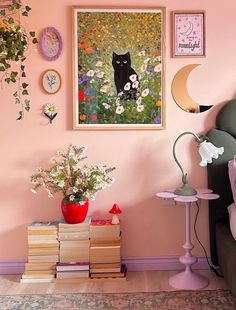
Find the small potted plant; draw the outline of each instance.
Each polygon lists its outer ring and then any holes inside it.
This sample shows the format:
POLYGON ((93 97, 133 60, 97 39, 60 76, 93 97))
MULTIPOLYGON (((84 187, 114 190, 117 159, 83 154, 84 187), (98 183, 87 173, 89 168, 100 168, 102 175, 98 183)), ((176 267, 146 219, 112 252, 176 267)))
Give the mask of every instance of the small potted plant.
POLYGON ((78 147, 71 144, 65 151, 58 151, 55 157, 51 158, 51 166, 48 168, 38 168, 36 173, 31 176, 31 181, 34 186, 31 192, 36 193, 41 186, 47 192, 49 198, 54 197, 54 193, 61 192, 64 197, 61 204, 62 213, 67 223, 78 223, 83 222, 87 214, 89 204, 89 200, 94 200, 97 192, 113 184, 114 178, 110 176, 110 172, 116 168, 110 168, 105 165, 99 164, 93 164, 89 166, 83 165, 80 162, 84 160, 86 157, 87 146, 78 147))

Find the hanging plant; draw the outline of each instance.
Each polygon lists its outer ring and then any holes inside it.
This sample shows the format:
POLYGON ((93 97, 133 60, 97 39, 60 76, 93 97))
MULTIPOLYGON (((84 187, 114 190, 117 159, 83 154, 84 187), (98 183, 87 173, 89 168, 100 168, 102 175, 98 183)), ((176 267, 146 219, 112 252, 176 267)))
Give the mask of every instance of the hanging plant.
POLYGON ((17 120, 21 120, 24 116, 24 112, 30 110, 30 101, 28 98, 29 94, 28 89, 29 84, 28 84, 23 80, 26 76, 24 61, 26 60, 26 52, 30 43, 36 44, 38 42, 35 36, 35 32, 31 32, 27 33, 25 29, 22 27, 20 22, 17 18, 17 13, 25 17, 27 17, 31 9, 28 5, 23 5, 20 0, 16 0, 6 8, 0 10, 0 73, 2 73, 0 79, 1 85, 4 81, 8 84, 13 83, 17 83, 17 90, 13 94, 16 104, 20 106, 19 114, 17 120))

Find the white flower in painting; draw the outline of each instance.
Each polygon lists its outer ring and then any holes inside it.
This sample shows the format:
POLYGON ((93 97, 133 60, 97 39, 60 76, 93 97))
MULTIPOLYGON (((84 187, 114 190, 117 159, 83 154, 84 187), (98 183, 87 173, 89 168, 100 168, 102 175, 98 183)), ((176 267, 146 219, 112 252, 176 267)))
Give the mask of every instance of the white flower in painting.
POLYGON ((55 115, 56 114, 58 109, 57 106, 52 103, 49 103, 45 105, 43 109, 43 112, 49 116, 51 116, 51 117, 55 115))
POLYGON ((139 106, 142 102, 142 97, 140 96, 136 101, 136 102, 139 106))
POLYGON ((142 71, 140 72, 145 72, 147 68, 147 64, 143 64, 140 69, 142 71))
POLYGON ((123 95, 123 91, 122 91, 118 93, 118 97, 121 97, 123 95))
POLYGON ((147 87, 146 89, 142 91, 142 97, 146 97, 149 93, 149 89, 147 87))
POLYGON ((133 88, 137 89, 139 85, 139 81, 135 81, 134 83, 133 81, 132 88, 133 88))
POLYGON ((101 92, 106 93, 108 92, 108 85, 103 85, 100 90, 101 92))
POLYGON ((31 192, 35 194, 37 194, 36 190, 35 189, 31 189, 31 192))
POLYGON ((110 83, 112 81, 109 79, 105 79, 107 80, 104 80, 105 85, 106 83, 110 83))
POLYGON ((109 109, 111 106, 108 104, 104 102, 104 103, 101 104, 105 107, 105 109, 109 109))
POLYGON ((120 105, 120 99, 119 96, 116 100, 116 105, 120 105))
POLYGON ((159 64, 154 67, 154 72, 160 72, 161 70, 161 64, 159 64))
POLYGON ((135 82, 137 79, 137 75, 136 74, 132 74, 129 78, 132 82, 135 82))
POLYGON ((138 56, 145 56, 145 51, 143 50, 144 51, 140 51, 138 54, 138 56))
POLYGON ((140 112, 142 112, 144 109, 144 105, 138 105, 137 107, 137 111, 140 112))
POLYGON ((146 65, 148 63, 151 58, 149 57, 147 58, 143 61, 146 65))
POLYGON ((124 107, 122 106, 118 106, 116 109, 116 114, 122 114, 124 111, 124 107))
POLYGON ((95 75, 99 78, 103 78, 103 77, 105 73, 102 71, 98 73, 95 75))
POLYGON ((96 67, 102 67, 103 64, 102 61, 98 61, 96 64, 96 67))
POLYGON ((128 91, 129 90, 130 90, 131 83, 129 82, 127 82, 124 87, 124 90, 128 91))
POLYGON ((156 60, 160 62, 161 60, 161 56, 156 57, 156 60))
POLYGON ((93 77, 95 72, 93 71, 95 70, 89 70, 86 75, 90 77, 93 77))

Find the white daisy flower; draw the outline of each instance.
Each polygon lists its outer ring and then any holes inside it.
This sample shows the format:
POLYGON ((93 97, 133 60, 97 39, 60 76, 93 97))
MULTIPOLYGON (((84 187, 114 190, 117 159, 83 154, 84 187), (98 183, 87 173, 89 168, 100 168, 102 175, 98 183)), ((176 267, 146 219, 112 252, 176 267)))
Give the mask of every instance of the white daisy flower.
POLYGON ((128 91, 129 90, 130 90, 131 83, 129 82, 127 82, 124 87, 124 90, 128 91))
POLYGON ((98 79, 99 78, 103 78, 103 77, 105 73, 102 71, 98 73, 97 74, 98 79))
POLYGON ((97 67, 102 67, 103 64, 102 61, 97 61, 96 66, 97 67))
POLYGON ((142 97, 140 96, 136 101, 136 102, 139 106, 142 102, 142 97))
POLYGON ((58 109, 57 106, 52 103, 49 103, 45 105, 43 110, 46 115, 47 113, 47 115, 52 117, 53 116, 56 114, 58 109))
POLYGON ((120 105, 120 99, 119 96, 116 100, 116 105, 120 105))
POLYGON ((140 112, 142 112, 144 109, 144 105, 138 105, 137 107, 137 111, 140 112))
POLYGON ((154 72, 160 72, 161 70, 161 64, 159 64, 154 67, 154 72))
POLYGON ((104 103, 101 104, 105 107, 105 109, 109 109, 111 106, 108 104, 104 102, 104 103))
POLYGON ((131 74, 133 75, 129 76, 129 79, 133 82, 135 82, 137 79, 137 75, 135 74, 131 74))
POLYGON ((149 57, 147 58, 143 61, 146 65, 148 63, 151 58, 149 57))
POLYGON ((138 54, 138 56, 145 56, 145 51, 143 50, 144 51, 140 51, 138 54))
POLYGON ((95 70, 89 70, 86 75, 92 77, 93 77, 95 72, 93 71, 95 70))
POLYGON ((124 107, 122 106, 118 106, 116 109, 116 114, 122 114, 124 111, 124 107))
POLYGON ((123 95, 123 91, 122 91, 118 93, 118 97, 121 97, 123 95))
POLYGON ((149 89, 147 87, 144 91, 143 89, 142 96, 142 97, 146 97, 149 93, 149 89))
POLYGON ((132 83, 132 88, 133 88, 137 89, 139 85, 139 81, 136 81, 132 83))
POLYGON ((106 93, 107 93, 108 89, 108 85, 103 85, 100 90, 101 92, 106 93))

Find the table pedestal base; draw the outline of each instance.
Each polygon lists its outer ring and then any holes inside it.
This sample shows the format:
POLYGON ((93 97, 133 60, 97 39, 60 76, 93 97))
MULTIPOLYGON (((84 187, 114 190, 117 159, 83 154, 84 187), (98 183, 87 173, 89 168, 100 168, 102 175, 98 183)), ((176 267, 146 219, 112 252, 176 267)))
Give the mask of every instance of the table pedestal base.
POLYGON ((208 279, 201 275, 196 273, 191 270, 186 270, 174 276, 172 276, 169 280, 169 284, 173 287, 178 289, 195 290, 199 289, 204 288, 209 284, 208 279))

